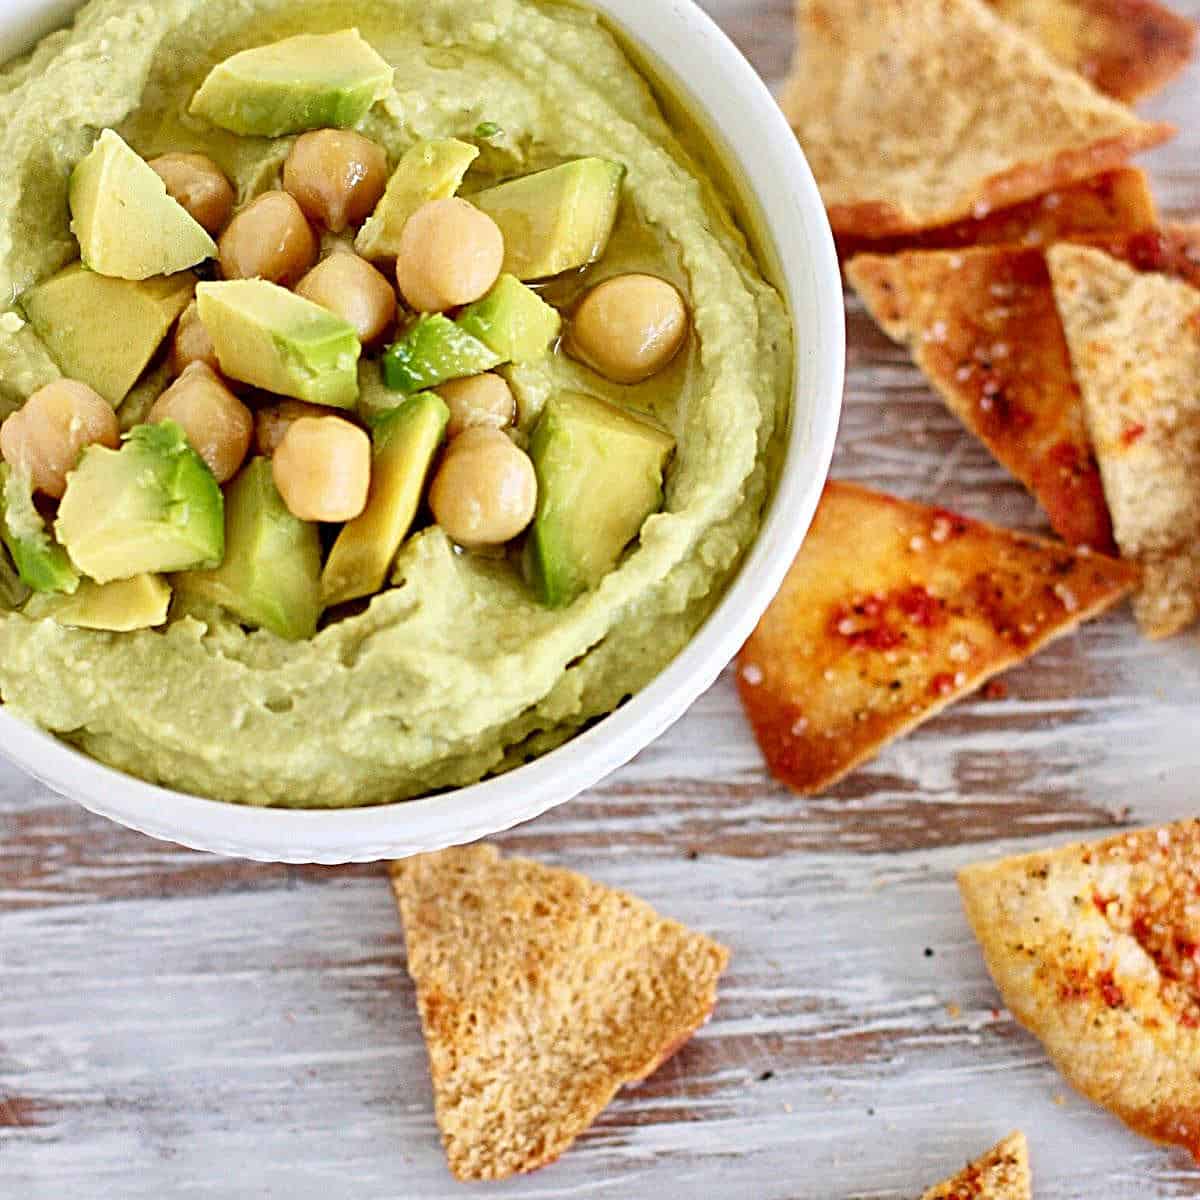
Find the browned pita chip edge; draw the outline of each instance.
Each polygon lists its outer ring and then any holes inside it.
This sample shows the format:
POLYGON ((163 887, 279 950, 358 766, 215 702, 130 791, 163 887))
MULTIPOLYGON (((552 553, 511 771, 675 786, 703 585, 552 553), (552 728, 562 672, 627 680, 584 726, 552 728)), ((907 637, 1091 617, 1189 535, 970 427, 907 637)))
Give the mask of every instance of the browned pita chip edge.
POLYGON ((1056 59, 1087 78, 1101 92, 1129 104, 1160 91, 1184 69, 1192 57, 1197 33, 1195 24, 1153 0, 988 0, 1000 16, 1037 38, 1056 59))

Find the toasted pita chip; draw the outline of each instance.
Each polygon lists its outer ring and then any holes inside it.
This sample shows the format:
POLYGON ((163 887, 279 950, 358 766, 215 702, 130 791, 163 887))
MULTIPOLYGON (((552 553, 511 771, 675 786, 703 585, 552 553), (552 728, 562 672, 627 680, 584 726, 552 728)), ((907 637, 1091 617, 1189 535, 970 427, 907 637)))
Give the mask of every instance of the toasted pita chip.
POLYGON ((1200 822, 1188 822, 965 868, 958 877, 964 905, 990 972, 1012 1014, 1042 1042, 1055 1065, 1076 1088, 1148 1138, 1181 1145, 1200 1155, 1200 907, 1200 822))
POLYGON ((738 676, 741 697, 769 767, 779 779, 801 793, 817 793, 964 694, 1116 602, 1135 584, 1136 569, 1119 561, 979 523, 945 511, 885 496, 845 483, 829 483, 807 539, 780 592, 740 654, 738 676))
POLYGON ((1002 17, 1038 39, 1058 61, 1089 79, 1100 91, 1128 104, 1159 91, 1186 66, 1192 55, 1196 34, 1196 25, 1152 0, 987 0, 1002 17))
POLYGON ((877 321, 893 339, 907 344, 913 359, 952 411, 1039 501, 1057 532, 1071 545, 1086 545, 1104 552, 1115 551, 1109 515, 1064 337, 1058 319, 1045 258, 1040 250, 1000 246, 967 251, 912 252, 891 257, 861 256, 847 264, 846 274, 877 321))
POLYGON ((1036 42, 998 18, 981 0, 799 0, 801 51, 781 102, 802 143, 819 184, 835 232, 875 237, 919 231, 1010 205, 1123 164, 1131 154, 1167 139, 1173 131, 1169 125, 1146 123, 1052 59, 1036 42))
POLYGON ((1091 246, 1119 259, 1140 272, 1170 275, 1200 289, 1200 223, 1171 223, 1161 228, 1134 233, 1094 232, 1073 235, 1067 240, 1091 246))
POLYGON ((838 255, 845 261, 860 253, 893 254, 907 249, 950 249, 997 244, 1047 245, 1072 235, 1087 233, 1118 233, 1153 229, 1158 223, 1157 211, 1146 173, 1133 167, 1123 167, 996 211, 979 219, 971 218, 922 232, 890 238, 837 237, 838 255))
POLYGON ((1094 248, 1064 244, 1050 249, 1048 259, 1056 297, 1121 552, 1143 567, 1143 584, 1133 606, 1143 633, 1154 638, 1167 637, 1190 625, 1200 614, 1200 289, 1160 274, 1144 274, 1094 248))
POLYGON ((1031 1200, 1031 1182, 1026 1139, 1022 1133, 1016 1131, 978 1159, 969 1164, 958 1174, 924 1193, 921 1200, 1031 1200))
MULTIPOLYGON (((1114 549, 1110 519, 1099 472, 1044 259, 1038 250, 1000 246, 948 252, 911 252, 891 257, 861 256, 847 264, 846 274, 879 324, 894 339, 907 345, 914 359, 951 410, 1038 499, 1056 530, 1071 544, 1085 544, 1106 552, 1114 549)), ((1179 225, 1133 233, 1089 234, 1078 239, 1102 248, 1141 270, 1173 274, 1200 287, 1200 226, 1179 225)))
POLYGON ((434 853, 392 865, 392 880, 405 925, 409 971, 415 981, 429 1057, 438 1119, 451 1171, 461 1180, 500 1179, 552 1163, 594 1120, 622 1086, 648 1077, 709 1018, 715 1003, 717 980, 729 961, 727 949, 657 914, 643 902, 570 872, 518 858, 504 859, 489 845, 434 853))

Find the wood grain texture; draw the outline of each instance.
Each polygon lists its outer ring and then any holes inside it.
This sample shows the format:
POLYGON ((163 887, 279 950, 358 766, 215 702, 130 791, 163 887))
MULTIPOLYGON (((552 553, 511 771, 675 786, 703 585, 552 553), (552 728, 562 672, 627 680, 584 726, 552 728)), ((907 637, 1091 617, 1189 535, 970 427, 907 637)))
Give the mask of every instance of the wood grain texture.
MULTIPOLYGON (((1008 698, 964 702, 819 798, 799 799, 771 783, 742 719, 728 674, 669 735, 593 792, 500 840, 505 848, 588 872, 721 939, 735 952, 713 1022, 653 1079, 622 1096, 564 1160, 540 1175, 485 1190, 513 1200, 646 1196, 724 1200, 892 1200, 914 1196, 1019 1125, 1030 1134, 1036 1193, 1043 1200, 1200 1196, 1200 1172, 1182 1155, 1145 1144, 1068 1090, 1027 1035, 1001 1009, 958 905, 953 872, 969 860, 1197 812, 1200 645, 1195 634, 1150 647, 1123 611, 1054 646, 1007 677, 1008 698)), ((0 1200, 284 1197, 288 1200, 450 1200, 468 1193, 447 1175, 438 1145, 417 1015, 387 881, 379 867, 328 870, 231 863, 149 841, 84 813, 0 765, 0 1200)), ((850 299, 848 400, 836 468, 840 475, 997 522, 1045 531, 1036 508, 934 398, 908 360, 850 299)), ((1166 215, 1200 217, 1200 68, 1195 68, 1144 112, 1181 124, 1179 140, 1148 157, 1166 215)), ((792 48, 784 0, 711 0, 710 7, 773 85, 782 81, 792 48)), ((1175 0, 1178 10, 1200 19, 1200 0, 1175 0)))

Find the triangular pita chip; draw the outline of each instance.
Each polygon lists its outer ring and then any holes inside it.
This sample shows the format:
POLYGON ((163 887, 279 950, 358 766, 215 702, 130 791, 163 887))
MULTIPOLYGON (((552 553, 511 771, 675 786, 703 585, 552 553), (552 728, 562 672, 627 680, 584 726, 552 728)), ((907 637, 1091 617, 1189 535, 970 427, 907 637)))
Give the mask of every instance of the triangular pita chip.
MULTIPOLYGON (((908 345, 913 358, 952 411, 1039 500, 1059 534, 1071 544, 1086 544, 1106 552, 1114 548, 1108 508, 1044 257, 1036 250, 1009 245, 948 252, 911 252, 889 257, 861 256, 849 262, 845 271, 878 323, 894 339, 908 345)), ((1200 227, 1180 225, 1133 233, 1090 234, 1079 240, 1099 246, 1141 270, 1174 274, 1200 287, 1200 227)))
POLYGON ((1071 545, 1087 545, 1104 552, 1115 551, 1108 511, 1066 345, 1057 316, 1044 255, 1039 249, 999 246, 973 250, 912 252, 889 257, 861 256, 847 264, 846 274, 877 321, 892 338, 907 345, 915 362, 952 411, 1039 501, 1057 532, 1071 545))
POLYGON ((997 987, 1014 1016, 1041 1041, 1054 1064, 1077 1089, 1147 1137, 1200 1152, 1200 890, 1200 822, 1189 822, 966 868, 958 877, 965 908, 997 987))
POLYGON ((1143 585, 1133 604, 1141 629, 1150 637, 1165 637, 1184 629, 1200 615, 1200 290, 1161 274, 1143 274, 1095 248, 1062 244, 1047 252, 1054 291, 1098 460, 1118 545, 1123 555, 1143 566, 1143 585))
POLYGON ((950 249, 997 244, 1047 245, 1079 233, 1116 233, 1153 229, 1158 223, 1157 210, 1146 173, 1138 168, 1122 167, 990 213, 981 218, 970 217, 947 225, 911 234, 884 238, 838 236, 838 253, 844 261, 860 253, 891 254, 910 249, 950 249))
POLYGON ((921 1200, 1031 1200, 1031 1182, 1026 1139, 1021 1132, 1012 1134, 951 1178, 924 1193, 921 1200))
POLYGON ((820 187, 835 232, 875 237, 925 229, 1013 204, 1123 164, 1131 154, 1165 140, 1173 131, 1169 125, 1146 123, 1052 59, 1039 44, 996 16, 981 0, 799 0, 800 53, 781 102, 803 146, 820 187))
POLYGON ((1128 104, 1158 91, 1186 66, 1194 49, 1196 25, 1153 0, 987 0, 1000 15, 1038 39, 1057 60, 1089 79, 1100 91, 1128 104))
POLYGON ((805 543, 780 592, 740 654, 738 680, 743 703, 770 768, 785 783, 804 794, 823 790, 895 739, 1047 643, 1112 605, 1133 586, 1137 570, 1119 561, 987 525, 942 510, 885 496, 850 484, 830 482, 805 543))
POLYGON ((622 1086, 648 1077, 707 1020, 715 1004, 717 979, 728 963, 728 952, 715 942, 657 914, 644 902, 568 871, 517 858, 504 859, 488 845, 421 856, 392 866, 392 879, 405 926, 409 971, 415 982, 431 1068, 438 1121, 451 1171, 461 1180, 500 1179, 552 1163, 594 1120, 622 1086))

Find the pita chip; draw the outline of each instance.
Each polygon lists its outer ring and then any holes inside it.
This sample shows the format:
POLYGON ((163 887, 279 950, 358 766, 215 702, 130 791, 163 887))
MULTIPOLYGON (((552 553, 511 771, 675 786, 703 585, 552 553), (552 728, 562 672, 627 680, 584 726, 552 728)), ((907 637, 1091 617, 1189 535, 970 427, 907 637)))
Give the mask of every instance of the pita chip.
POLYGON ((987 525, 942 510, 889 497, 848 483, 830 482, 827 487, 807 539, 777 596, 738 658, 738 683, 742 701, 769 767, 782 782, 804 794, 820 792, 899 737, 994 676, 1118 601, 1135 584, 1137 569, 1113 559, 987 525))
POLYGON ((1157 210, 1146 173, 1136 168, 1123 167, 1065 186, 1007 208, 997 209, 980 218, 969 217, 951 224, 908 235, 880 238, 839 236, 836 245, 843 261, 861 253, 891 254, 910 249, 948 249, 1008 243, 1042 247, 1072 235, 1116 233, 1153 229, 1158 223, 1157 210))
POLYGON ((1196 25, 1153 0, 987 0, 999 15, 1039 40, 1055 59, 1090 80, 1100 91, 1128 104, 1158 92, 1188 64, 1195 46, 1196 25))
POLYGON ((1174 130, 1168 125, 1145 122, 1051 58, 1038 43, 999 18, 982 0, 799 0, 800 54, 781 103, 808 156, 836 233, 874 237, 910 233, 1006 207, 1124 164, 1132 154, 1166 140, 1174 130))
POLYGON ((924 1193, 921 1200, 1031 1200, 1031 1180, 1026 1139, 1022 1133, 1015 1132, 951 1178, 924 1193))
POLYGON ((1200 289, 1164 275, 1143 273, 1095 248, 1063 244, 1047 252, 1054 292, 1093 441, 1117 541, 1123 555, 1143 567, 1143 583, 1133 607, 1143 632, 1154 639, 1169 636, 1189 626, 1200 613, 1200 289))
POLYGON ((875 319, 889 336, 907 346, 915 362, 953 413, 1038 500, 1056 531, 1071 545, 1085 545, 1104 552, 1115 551, 1109 514, 1060 323, 1043 252, 1032 248, 997 246, 972 250, 911 252, 889 257, 866 255, 851 260, 845 272, 875 319))
POLYGON ((1200 822, 1196 821, 1120 835, 1095 843, 1074 845, 966 868, 958 878, 964 906, 993 979, 1012 1014, 1042 1042, 1051 1060, 1074 1087, 1146 1137, 1200 1152, 1200 912, 1200 822))
POLYGON ((713 941, 657 914, 644 902, 570 872, 519 858, 504 859, 491 846, 480 845, 421 856, 392 866, 392 880, 405 926, 409 971, 415 983, 430 1063, 438 1122, 451 1171, 460 1180, 496 1180, 552 1163, 591 1124, 623 1085, 647 1078, 709 1018, 715 1004, 717 982, 728 961, 728 951, 713 941))
POLYGON ((1093 231, 1075 234, 1065 240, 1089 245, 1119 259, 1140 272, 1165 274, 1179 279, 1200 290, 1200 223, 1169 223, 1159 228, 1130 233, 1093 231))

